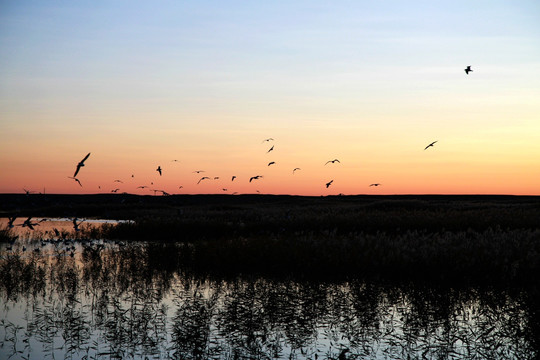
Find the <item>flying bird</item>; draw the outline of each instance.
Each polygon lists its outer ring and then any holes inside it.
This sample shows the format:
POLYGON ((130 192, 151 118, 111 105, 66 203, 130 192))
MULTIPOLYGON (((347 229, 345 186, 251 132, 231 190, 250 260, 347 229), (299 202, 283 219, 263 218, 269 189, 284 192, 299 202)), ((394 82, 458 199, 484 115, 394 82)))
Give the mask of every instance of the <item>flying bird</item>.
POLYGON ((193 173, 198 173, 196 174, 204 172, 206 171, 203 170, 196 170, 198 171, 193 171, 193 173))
POLYGON ((215 180, 219 179, 219 177, 214 177, 214 181, 215 180))
POLYGON ((203 180, 207 179, 211 179, 210 178, 205 176, 206 177, 202 177, 197 183, 198 184, 203 180))
POLYGON ((13 228, 14 226, 13 224, 17 217, 9 217, 8 223, 7 227, 8 225, 8 228, 13 228))
POLYGON ((268 153, 274 150, 274 146, 273 146, 266 152, 268 153))
POLYGON ((234 181, 236 177, 237 176, 232 176, 231 182, 232 181, 234 181))
POLYGON ((273 161, 269 163, 268 163, 267 167, 268 166, 275 164, 275 162, 273 161))
POLYGON ((370 187, 375 186, 376 187, 382 185, 379 183, 374 183, 369 185, 370 187))
POLYGON ((31 229, 32 230, 34 230, 34 227, 32 227, 40 224, 38 223, 32 223, 31 218, 32 220, 32 217, 28 217, 20 226, 25 227, 27 227, 31 229))
POLYGON ((138 186, 137 189, 140 188, 141 189, 148 188, 148 186, 138 186))
POLYGON ((293 174, 296 172, 294 171, 301 170, 300 168, 295 168, 293 170, 293 174))
POLYGON ((469 72, 473 72, 473 70, 472 70, 470 65, 468 66, 464 70, 468 76, 469 72))
POLYGON ((170 162, 179 162, 179 160, 175 159, 170 162))
POLYGON ((179 186, 179 189, 182 189, 183 187, 184 186, 179 186))
POLYGON ((74 177, 67 177, 74 180, 82 187, 82 185, 79 179, 74 177))
POLYGON ((252 182, 252 180, 256 180, 260 178, 263 178, 263 176, 259 175, 255 176, 254 176, 250 178, 249 182, 252 182))
POLYGON ((262 143, 271 141, 275 140, 273 138, 270 138, 263 140, 262 143))
POLYGON ((118 188, 110 191, 113 193, 118 193, 116 192, 121 189, 118 188))
POLYGON ((335 160, 330 160, 325 163, 326 166, 328 163, 333 163, 338 162, 339 163, 341 162, 337 159, 333 159, 335 160))
POLYGON ((158 171, 161 177, 162 175, 162 170, 160 166, 158 166, 158 168, 156 169, 157 173, 158 171))
POLYGON ((85 220, 80 221, 82 222, 77 223, 77 218, 75 218, 72 220, 74 229, 77 233, 79 231, 79 227, 85 220))
POLYGON ((428 149, 429 147, 433 147, 435 143, 439 142, 437 141, 435 141, 426 146, 424 150, 428 149))
POLYGON ((222 188, 222 190, 226 192, 227 191, 229 190, 225 188, 222 188))
POLYGON ((75 178, 77 175, 81 167, 85 166, 84 162, 87 160, 91 153, 88 153, 77 165, 76 170, 73 176, 75 178))
POLYGON ((114 182, 123 183, 123 181, 119 180, 114 180, 114 182))
POLYGON ((326 184, 326 188, 328 188, 333 182, 333 180, 332 180, 327 183, 326 184))

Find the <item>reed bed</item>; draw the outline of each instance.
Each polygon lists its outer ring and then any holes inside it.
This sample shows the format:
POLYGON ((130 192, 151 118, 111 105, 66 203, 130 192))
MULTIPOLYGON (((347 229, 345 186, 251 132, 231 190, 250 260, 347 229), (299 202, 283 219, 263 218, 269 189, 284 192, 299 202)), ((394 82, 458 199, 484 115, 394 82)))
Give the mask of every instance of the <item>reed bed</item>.
POLYGON ((342 235, 332 232, 323 236, 307 233, 292 237, 286 236, 267 238, 255 237, 216 241, 202 241, 177 245, 177 252, 175 256, 186 270, 234 277, 238 274, 256 274, 273 277, 299 277, 305 279, 331 280, 340 279, 373 279, 385 281, 412 282, 427 282, 449 285, 466 284, 470 285, 489 284, 496 286, 537 286, 540 273, 540 230, 522 230, 501 231, 497 229, 490 229, 482 232, 475 231, 434 233, 409 231, 400 235, 355 233, 342 235))
MULTIPOLYGON (((166 197, 100 196, 76 198, 72 208, 81 211, 101 207, 104 212, 111 203, 127 212, 122 216, 135 221, 98 227, 83 227, 80 232, 72 235, 74 239, 109 239, 127 243, 139 241, 170 244, 169 252, 160 260, 175 264, 190 272, 214 273, 230 276, 241 274, 260 274, 266 276, 329 279, 373 278, 406 281, 424 281, 448 283, 477 283, 524 285, 540 277, 540 199, 533 197, 461 196, 328 197, 320 198, 275 196, 172 196, 166 197)), ((35 200, 40 204, 58 204, 71 198, 53 197, 35 200)))
POLYGON ((366 205, 356 206, 335 206, 266 207, 191 207, 181 208, 159 216, 144 216, 135 218, 133 222, 104 228, 103 236, 127 240, 153 240, 177 242, 191 242, 203 239, 217 239, 252 236, 293 235, 306 232, 323 235, 329 232, 336 232, 340 234, 359 233, 376 233, 401 234, 407 231, 452 232, 472 230, 479 231, 496 228, 504 230, 521 229, 536 229, 540 227, 540 208, 525 209, 512 207, 476 208, 463 209, 452 207, 419 208, 411 207, 372 208, 366 205))

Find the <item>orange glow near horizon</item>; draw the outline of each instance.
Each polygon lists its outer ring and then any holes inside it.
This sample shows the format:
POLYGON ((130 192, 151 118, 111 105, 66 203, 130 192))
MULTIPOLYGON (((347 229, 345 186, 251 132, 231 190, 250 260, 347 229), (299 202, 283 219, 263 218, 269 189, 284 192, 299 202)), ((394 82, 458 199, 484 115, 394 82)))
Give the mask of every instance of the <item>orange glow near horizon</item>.
POLYGON ((312 196, 346 194, 497 194, 540 195, 540 169, 535 168, 535 156, 519 156, 520 150, 518 145, 513 149, 519 154, 513 155, 510 148, 504 151, 499 144, 499 153, 491 154, 485 150, 485 144, 479 145, 475 153, 473 145, 454 144, 449 140, 440 140, 433 147, 423 151, 426 142, 417 144, 415 149, 404 140, 386 141, 365 139, 357 143, 344 143, 334 152, 322 142, 315 146, 302 145, 300 140, 285 142, 288 134, 282 134, 284 141, 277 137, 274 142, 260 143, 264 137, 253 139, 239 136, 238 143, 223 145, 223 151, 218 150, 219 146, 191 145, 196 156, 170 145, 163 152, 172 156, 163 156, 157 148, 154 152, 145 152, 143 146, 123 152, 109 143, 107 151, 89 149, 91 155, 77 176, 83 186, 70 179, 78 162, 86 155, 85 151, 66 153, 60 149, 56 152, 39 153, 24 152, 22 158, 3 159, 5 172, 0 183, 0 193, 23 193, 23 188, 36 193, 83 194, 108 193, 115 189, 120 193, 154 195, 154 190, 163 190, 170 194, 240 194, 249 193, 307 195, 312 196), (263 178, 249 182, 249 177, 263 174, 263 178), (342 163, 324 163, 337 157, 342 163), (156 170, 158 165, 164 170, 161 177, 156 170), (324 183, 334 180, 328 189, 324 183), (381 183, 379 187, 369 187, 373 183, 381 183), (196 184, 204 176, 211 177, 196 184), (273 144, 274 151, 266 153, 273 144), (276 164, 267 166, 272 160, 276 164), (293 174, 295 167, 301 168, 293 174), (196 170, 206 171, 196 174, 196 170), (237 178, 231 181, 233 174, 237 178))

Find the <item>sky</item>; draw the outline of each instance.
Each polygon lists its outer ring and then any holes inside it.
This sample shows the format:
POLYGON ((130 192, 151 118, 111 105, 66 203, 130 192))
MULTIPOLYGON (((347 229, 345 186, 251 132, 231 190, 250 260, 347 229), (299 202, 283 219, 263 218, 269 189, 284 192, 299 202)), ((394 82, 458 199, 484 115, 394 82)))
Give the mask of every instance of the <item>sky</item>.
POLYGON ((527 1, 268 1, 4 1, 0 2, 0 193, 42 192, 83 194, 117 192, 152 195, 159 189, 171 194, 252 193, 310 195, 363 194, 540 194, 540 1, 527 1), (70 177, 86 153, 92 153, 77 175, 82 187, 70 177), (467 75, 464 70, 469 64, 474 71, 467 75), (256 174, 264 177, 249 182, 256 174), (436 145, 424 150, 434 140, 436 145))

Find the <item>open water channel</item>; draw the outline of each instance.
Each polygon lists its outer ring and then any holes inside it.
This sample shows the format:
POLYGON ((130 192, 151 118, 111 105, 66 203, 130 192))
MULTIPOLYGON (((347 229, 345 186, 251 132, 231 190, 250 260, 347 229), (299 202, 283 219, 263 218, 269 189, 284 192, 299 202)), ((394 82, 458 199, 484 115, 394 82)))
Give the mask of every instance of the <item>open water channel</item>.
MULTIPOLYGON (((44 221, 41 230, 49 235, 45 242, 22 234, 14 242, 0 244, 0 359, 377 359, 535 359, 538 355, 540 329, 537 292, 483 288, 441 288, 407 284, 368 283, 359 281, 318 282, 295 279, 273 279, 246 275, 230 278, 185 272, 171 256, 171 244, 145 243, 129 244, 99 239, 73 239, 54 236, 44 221)), ((68 230, 70 219, 59 219, 68 230)))

